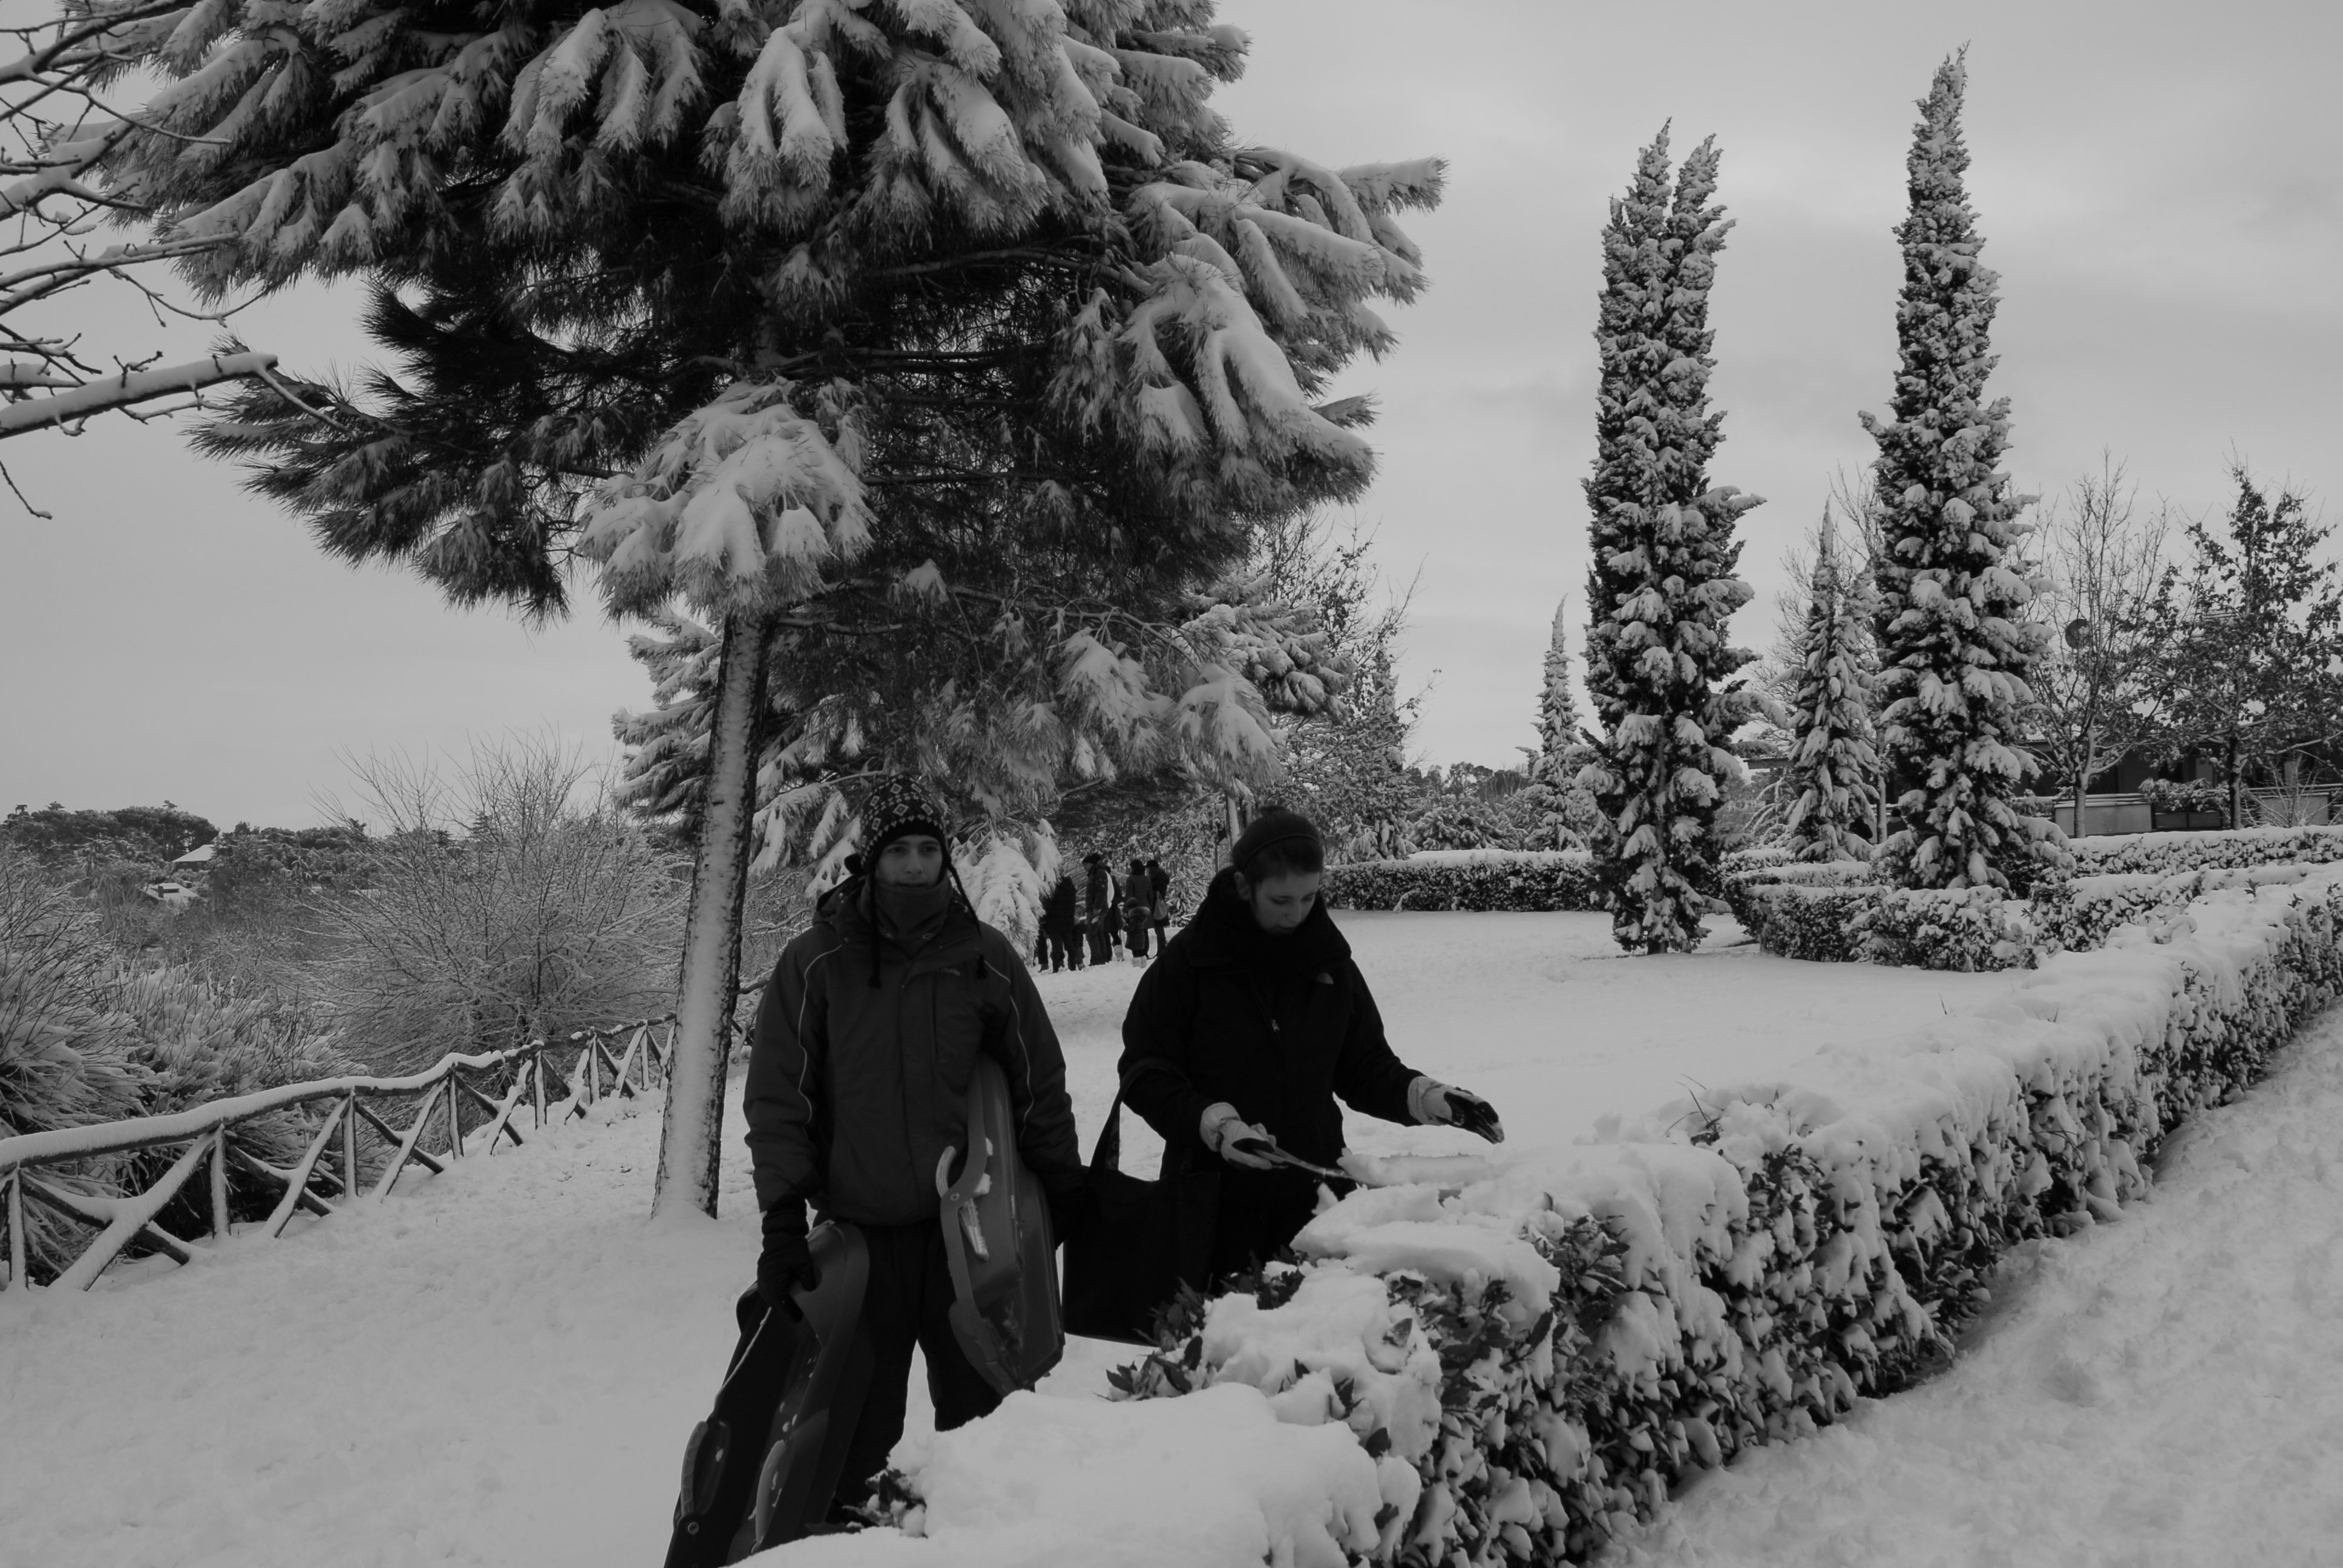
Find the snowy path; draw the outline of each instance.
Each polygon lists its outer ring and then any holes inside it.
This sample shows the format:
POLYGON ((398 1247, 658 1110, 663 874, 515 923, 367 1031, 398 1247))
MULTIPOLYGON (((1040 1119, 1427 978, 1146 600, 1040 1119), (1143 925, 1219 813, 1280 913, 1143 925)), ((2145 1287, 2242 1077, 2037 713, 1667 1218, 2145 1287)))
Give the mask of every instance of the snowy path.
MULTIPOLYGON (((659 1132, 653 1115, 548 1131, 523 1151, 461 1162, 445 1178, 408 1177, 390 1204, 297 1227, 283 1243, 243 1238, 185 1271, 155 1261, 115 1272, 91 1295, 68 1301, 0 1292, 0 1563, 8 1568, 301 1568, 485 1563, 639 1568, 662 1552, 682 1438, 704 1410, 731 1342, 730 1302, 751 1271, 756 1231, 737 1123, 727 1131, 723 1221, 655 1231, 643 1222, 659 1132)), ((1346 915, 1344 919, 1404 1058, 1494 1097, 1520 1145, 1569 1141, 1608 1110, 1642 1111, 1699 1081, 1767 1070, 1832 1040, 1880 1039, 2007 986, 2006 979, 1795 964, 1722 945, 1683 959, 1622 960, 1602 916, 1346 915)), ((1087 1141, 1111 1095, 1119 1023, 1138 971, 1118 966, 1041 980, 1067 1046, 1079 1117, 1087 1141)), ((1046 1392, 1094 1392, 1121 1349, 1079 1342, 1046 1392)), ((1354 1141, 1370 1151, 1445 1148, 1463 1134, 1391 1129, 1353 1118, 1354 1141)), ((1151 1171, 1153 1156, 1127 1118, 1128 1165, 1151 1171)), ((912 1433, 926 1421, 915 1386, 912 1433)))
POLYGON ((2163 1159, 2155 1197, 2110 1227, 2018 1249, 2005 1270, 1998 1308, 1969 1332, 1960 1362, 1923 1389, 1873 1403, 1808 1442, 1759 1451, 1692 1485, 1661 1520, 1604 1559, 1608 1568, 1715 1568, 1755 1564, 2157 1568, 2343 1563, 2343 1008, 2311 1024, 2267 1084, 2185 1129, 2163 1159))

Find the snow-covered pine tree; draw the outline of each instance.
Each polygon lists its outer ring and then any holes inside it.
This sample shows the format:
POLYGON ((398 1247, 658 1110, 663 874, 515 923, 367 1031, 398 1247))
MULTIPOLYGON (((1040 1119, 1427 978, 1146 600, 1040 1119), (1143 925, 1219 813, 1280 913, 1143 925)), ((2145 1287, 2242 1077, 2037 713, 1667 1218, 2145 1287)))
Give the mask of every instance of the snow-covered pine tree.
POLYGON ((1865 570, 1844 558, 1826 511, 1808 578, 1808 604, 1787 695, 1792 715, 1792 742, 1782 789, 1789 803, 1784 822, 1785 838, 1799 860, 1827 860, 1867 857, 1877 788, 1873 659, 1870 647, 1871 587, 1865 570))
POLYGON ((1569 596, 1566 592, 1557 604, 1544 664, 1539 711, 1539 753, 1533 770, 1534 779, 1559 790, 1570 785, 1576 771, 1574 754, 1584 745, 1581 719, 1573 685, 1568 629, 1569 596))
POLYGON ((1715 878, 1715 821, 1725 781, 1741 769, 1725 742, 1754 707, 1750 696, 1718 687, 1753 656, 1725 642, 1726 622, 1752 593, 1733 573, 1741 548, 1733 538, 1736 519, 1759 498, 1709 485, 1705 467, 1720 439, 1721 415, 1708 412, 1706 387, 1713 336, 1705 319, 1715 259, 1729 226, 1713 205, 1718 158, 1712 138, 1686 156, 1670 193, 1667 130, 1641 154, 1630 192, 1614 202, 1604 234, 1604 284, 1596 334, 1600 366, 1596 464, 1584 487, 1591 511, 1587 682, 1604 739, 1579 778, 1598 806, 1597 874, 1611 897, 1615 937, 1624 948, 1651 952, 1690 950, 1704 935, 1701 917, 1715 878))
POLYGON ((2036 763, 2019 743, 2030 694, 2026 678, 2044 632, 2025 618, 2036 588, 2021 550, 2026 504, 1997 467, 2008 441, 2008 400, 1985 401, 1997 276, 1979 261, 1982 240, 1964 186, 1968 159, 1959 123, 1966 73, 1958 55, 1937 69, 1907 156, 1910 212, 1897 231, 1906 266, 1897 314, 1900 366, 1889 419, 1861 417, 1877 446, 1875 508, 1883 543, 1875 567, 1879 596, 1881 737, 1892 799, 1882 867, 1900 885, 1923 888, 2013 887, 2065 860, 2055 824, 2021 814, 2014 800, 2036 763))
POLYGON ((598 561, 605 600, 622 614, 687 608, 717 638, 692 910, 657 1207, 714 1207, 717 1117, 759 753, 776 659, 800 704, 821 778, 882 709, 938 757, 984 751, 992 779, 1035 789, 1058 768, 1191 765, 1259 776, 1276 767, 1271 706, 1332 700, 1342 671, 1316 662, 1310 629, 1236 577, 1261 519, 1360 493, 1371 472, 1363 400, 1318 401, 1335 370, 1392 338, 1366 301, 1412 298, 1423 278, 1395 213, 1437 200, 1436 162, 1336 168, 1234 143, 1209 95, 1242 68, 1245 39, 1197 0, 941 0, 883 6, 518 0, 486 16, 466 0, 292 0, 270 6, 206 5, 140 26, 131 55, 166 82, 112 166, 118 189, 166 216, 166 234, 230 238, 193 265, 206 286, 356 274, 374 288, 369 325, 404 376, 255 392, 207 436, 347 558, 407 561, 454 597, 558 612, 570 554, 598 561))

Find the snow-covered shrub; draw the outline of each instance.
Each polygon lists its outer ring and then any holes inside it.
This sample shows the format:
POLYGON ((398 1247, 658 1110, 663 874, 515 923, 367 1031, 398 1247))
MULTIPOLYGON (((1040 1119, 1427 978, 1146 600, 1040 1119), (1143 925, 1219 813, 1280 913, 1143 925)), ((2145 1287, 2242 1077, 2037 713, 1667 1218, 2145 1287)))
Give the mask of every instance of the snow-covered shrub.
POLYGON ((2343 859, 2343 827, 2273 827, 2101 836, 2070 842, 2077 877, 2127 873, 2170 873, 2215 867, 2240 867, 2274 864, 2325 864, 2343 859))
POLYGON ((2045 950, 2093 950, 2104 945, 2117 927, 2143 921, 2162 911, 2182 906, 2210 891, 2288 886, 2301 881, 2311 873, 2308 866, 2283 864, 2234 868, 2211 868, 2167 875, 2143 874, 2084 877, 2037 886, 2032 900, 2031 920, 2038 947, 2045 950))
POLYGON ((105 1121, 138 1114, 146 1073, 132 1058, 136 1038, 133 1022, 116 1003, 116 959, 88 903, 51 880, 30 855, 0 843, 0 1137, 105 1121))
POLYGON ((1604 907, 1590 855, 1577 850, 1517 851, 1477 850, 1427 851, 1403 860, 1383 860, 1329 866, 1322 890, 1330 909, 1513 911, 1594 910, 1604 907))
MULTIPOLYGON (((136 1039, 131 1056, 146 1075, 136 1116, 165 1115, 266 1089, 346 1075, 360 1070, 316 1028, 317 1019, 271 996, 243 996, 181 968, 124 971, 113 990, 113 1002, 129 1020, 136 1039)), ((318 1107, 283 1110, 239 1125, 233 1136, 235 1145, 279 1169, 296 1165, 316 1132, 318 1107)), ((263 1219, 282 1195, 282 1186, 231 1164, 228 1185, 232 1219, 263 1219)), ((203 1234, 209 1223, 207 1199, 192 1184, 160 1217, 165 1228, 183 1235, 203 1234)), ((136 1151, 124 1158, 116 1179, 129 1189, 143 1187, 168 1168, 179 1148, 136 1151)), ((368 1144, 368 1163, 379 1153, 368 1144)))
POLYGON ((2108 1221, 2149 1185, 2143 1168, 2166 1132, 2262 1076, 2270 1053, 2343 983, 2336 874, 2319 873, 2286 895, 2217 892, 2096 954, 2060 954, 1986 1009, 1935 1021, 1894 1048, 1825 1052, 1783 1076, 1672 1103, 1554 1166, 1472 1158, 1359 1162, 1365 1185, 1321 1212, 1297 1241, 1305 1261, 1168 1320, 1162 1348, 1121 1380, 1127 1393, 1161 1396, 1232 1381, 1259 1387, 1289 1422, 1346 1424, 1379 1463, 1385 1503, 1376 1563, 1426 1563, 1584 1560, 1630 1520, 1649 1515, 1694 1469, 1717 1466, 1750 1444, 1801 1434, 1942 1362, 2002 1251, 2017 1240, 2108 1221))
POLYGON ((1856 921, 1863 956, 1875 962, 1906 967, 1968 971, 2034 967, 2034 935, 2025 902, 2008 900, 2000 889, 1987 884, 1954 889, 1883 889, 1856 921))
POLYGON ((1875 883, 1875 876, 1867 860, 1799 861, 1777 859, 1763 863, 1735 862, 1728 865, 1721 882, 1724 899, 1745 930, 1755 937, 1763 918, 1755 905, 1756 897, 1768 888, 1789 885, 1815 888, 1837 888, 1875 883))
POLYGON ((1743 888, 1732 896, 1735 912, 1745 931, 1765 951, 1781 957, 1816 961, 1858 961, 1866 958, 1861 920, 1875 909, 1882 889, 1867 883, 1836 883, 1795 879, 1767 882, 1743 888))
POLYGON ((666 1011, 673 1000, 683 887, 637 826, 603 804, 576 804, 585 769, 552 749, 524 745, 478 753, 461 779, 450 784, 426 771, 375 764, 365 779, 375 822, 388 830, 378 841, 372 886, 364 895, 321 900, 315 911, 335 949, 322 968, 321 989, 335 1002, 337 1032, 350 1055, 379 1071, 420 1070, 450 1051, 474 1052, 666 1011))

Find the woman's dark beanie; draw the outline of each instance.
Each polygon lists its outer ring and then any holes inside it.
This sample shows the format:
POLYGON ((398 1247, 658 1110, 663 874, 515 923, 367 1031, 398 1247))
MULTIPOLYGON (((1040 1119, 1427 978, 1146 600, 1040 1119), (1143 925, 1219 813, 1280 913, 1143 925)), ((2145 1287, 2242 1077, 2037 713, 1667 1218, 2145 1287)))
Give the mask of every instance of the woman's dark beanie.
POLYGON ((1269 809, 1254 819, 1239 837, 1232 850, 1231 863, 1242 871, 1267 849, 1298 840, 1306 840, 1315 848, 1322 860, 1324 844, 1320 831, 1305 816, 1282 808, 1269 809))

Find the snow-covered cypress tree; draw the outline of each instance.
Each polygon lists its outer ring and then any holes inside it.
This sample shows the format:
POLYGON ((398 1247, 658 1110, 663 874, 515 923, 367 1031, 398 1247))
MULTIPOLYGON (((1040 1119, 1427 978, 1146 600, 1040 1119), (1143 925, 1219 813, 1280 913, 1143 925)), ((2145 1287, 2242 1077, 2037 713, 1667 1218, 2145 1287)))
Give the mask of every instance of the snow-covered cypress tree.
POLYGON ((1604 739, 1579 779, 1598 805, 1597 872, 1612 900, 1615 937, 1624 948, 1651 952, 1690 950, 1705 934, 1700 919, 1716 874, 1714 825, 1725 781, 1740 769, 1725 741, 1753 709, 1750 697, 1718 686, 1753 657, 1725 641, 1726 622, 1752 593, 1733 573, 1741 548, 1733 538, 1736 518, 1759 499, 1709 484, 1705 466, 1720 440, 1721 415, 1708 412, 1706 389, 1713 335, 1707 325, 1707 295, 1728 225, 1713 205, 1718 158, 1712 138, 1686 156, 1670 193, 1666 129, 1642 155, 1628 195, 1614 202, 1604 235, 1604 284, 1596 334, 1600 366, 1596 464, 1584 487, 1591 512, 1587 683, 1604 739))
POLYGON ((1198 0, 931 0, 890 6, 513 0, 487 16, 468 0, 293 0, 278 6, 206 5, 126 29, 125 60, 166 82, 111 166, 117 190, 165 216, 165 234, 222 241, 189 265, 206 286, 356 274, 374 289, 368 325, 402 367, 352 388, 307 383, 255 391, 207 435, 346 558, 407 561, 454 597, 559 612, 572 555, 598 563, 605 601, 629 616, 686 608, 715 638, 694 887, 657 1206, 713 1208, 723 1049, 776 669, 800 714, 799 759, 830 790, 882 717, 929 773, 952 755, 984 754, 990 810, 1083 766, 1274 771, 1273 707, 1332 700, 1343 672, 1316 660, 1310 631, 1238 575, 1261 519, 1359 495, 1372 473, 1362 399, 1321 401, 1342 365, 1393 340, 1367 300, 1412 298, 1424 280, 1396 213, 1437 200, 1435 161, 1339 168, 1234 143, 1209 95, 1242 69, 1245 39, 1198 0))
POLYGON ((1825 860, 1869 856, 1868 830, 1877 796, 1874 677, 1870 638, 1873 589, 1860 567, 1850 570, 1840 551, 1826 513, 1808 580, 1808 605, 1787 691, 1794 734, 1782 790, 1789 804, 1783 825, 1786 840, 1799 859, 1825 860))
POLYGON ((1906 270, 1896 317, 1900 363, 1889 419, 1862 416, 1879 449, 1874 468, 1881 548, 1875 568, 1879 590, 1881 736, 1892 797, 1882 868, 1901 885, 1928 888, 2020 885, 2064 859, 2054 824, 2021 814, 2013 800, 2036 765, 2021 745, 2021 716, 2032 699, 2026 679, 2044 632, 2024 618, 2036 588, 2021 553, 2026 504, 1999 468, 2010 431, 2007 399, 1985 400, 1998 277, 1979 260, 1983 242, 1964 186, 1968 160, 1959 123, 1966 73, 1958 55, 1942 63, 1925 99, 1907 162, 1910 211, 1897 231, 1906 270))
POLYGON ((1569 595, 1563 595, 1554 617, 1548 649, 1544 657, 1539 711, 1540 749, 1534 770, 1536 779, 1556 789, 1566 788, 1575 774, 1573 755, 1582 746, 1581 719, 1573 686, 1568 638, 1569 595))

